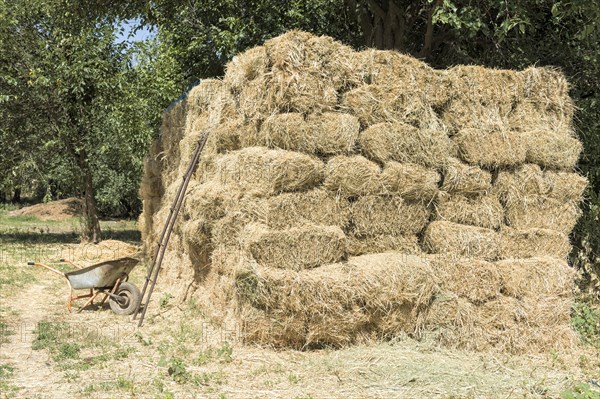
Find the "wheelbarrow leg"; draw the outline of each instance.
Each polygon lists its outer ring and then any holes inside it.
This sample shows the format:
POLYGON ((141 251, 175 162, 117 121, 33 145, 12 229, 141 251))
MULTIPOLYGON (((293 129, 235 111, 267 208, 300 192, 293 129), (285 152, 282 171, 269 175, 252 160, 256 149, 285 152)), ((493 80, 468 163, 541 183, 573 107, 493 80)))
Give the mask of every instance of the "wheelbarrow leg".
POLYGON ((94 294, 92 289, 89 295, 90 297, 90 299, 82 306, 77 310, 77 313, 79 313, 86 307, 91 304, 93 304, 93 300, 100 294, 103 292, 99 291, 98 291, 94 294))

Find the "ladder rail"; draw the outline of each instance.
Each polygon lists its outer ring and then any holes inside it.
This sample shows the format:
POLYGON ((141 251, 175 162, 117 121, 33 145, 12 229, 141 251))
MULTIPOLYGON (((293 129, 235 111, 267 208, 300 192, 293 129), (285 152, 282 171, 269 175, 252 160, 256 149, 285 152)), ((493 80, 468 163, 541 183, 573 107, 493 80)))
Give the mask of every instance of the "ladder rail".
POLYGON ((155 286, 165 253, 173 228, 182 205, 191 178, 197 167, 201 153, 207 141, 209 132, 208 130, 204 130, 201 134, 197 142, 196 147, 191 160, 176 193, 173 203, 157 244, 151 265, 148 270, 143 289, 141 294, 142 300, 138 305, 133 315, 133 320, 135 320, 141 309, 141 313, 138 327, 141 327, 155 286), (147 289, 149 291, 145 298, 147 289))

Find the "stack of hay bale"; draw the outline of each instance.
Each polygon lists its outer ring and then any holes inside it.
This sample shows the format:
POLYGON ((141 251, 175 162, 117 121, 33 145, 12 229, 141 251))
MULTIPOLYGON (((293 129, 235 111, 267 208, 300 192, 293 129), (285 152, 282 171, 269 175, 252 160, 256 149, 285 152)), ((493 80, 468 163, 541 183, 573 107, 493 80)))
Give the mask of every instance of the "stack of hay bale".
POLYGON ((570 348, 575 342, 569 323, 574 273, 565 261, 570 249, 569 236, 580 212, 578 206, 587 181, 573 171, 582 147, 572 129, 573 106, 563 74, 549 68, 532 68, 517 72, 462 65, 440 72, 413 58, 390 51, 368 50, 357 52, 331 39, 293 30, 235 57, 228 65, 224 80, 205 80, 164 116, 161 137, 151 147, 141 188, 144 208, 140 224, 147 247, 152 250, 201 130, 211 133, 168 248, 161 280, 184 299, 192 296, 205 305, 206 315, 218 323, 233 320, 243 326, 244 338, 251 342, 301 348, 326 345, 341 346, 365 339, 390 337, 404 332, 414 336, 431 331, 443 344, 479 350, 493 347, 512 352, 570 348))

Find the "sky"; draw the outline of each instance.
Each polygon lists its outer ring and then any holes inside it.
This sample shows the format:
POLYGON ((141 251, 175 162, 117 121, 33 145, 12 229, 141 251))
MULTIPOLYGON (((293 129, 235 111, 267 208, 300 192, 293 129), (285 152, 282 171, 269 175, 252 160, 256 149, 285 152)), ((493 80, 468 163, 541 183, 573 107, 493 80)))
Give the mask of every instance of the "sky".
POLYGON ((156 30, 145 27, 139 30, 134 34, 133 31, 138 24, 139 26, 139 20, 125 20, 120 24, 124 29, 123 33, 117 35, 116 41, 119 43, 126 41, 142 41, 148 39, 156 34, 156 30))

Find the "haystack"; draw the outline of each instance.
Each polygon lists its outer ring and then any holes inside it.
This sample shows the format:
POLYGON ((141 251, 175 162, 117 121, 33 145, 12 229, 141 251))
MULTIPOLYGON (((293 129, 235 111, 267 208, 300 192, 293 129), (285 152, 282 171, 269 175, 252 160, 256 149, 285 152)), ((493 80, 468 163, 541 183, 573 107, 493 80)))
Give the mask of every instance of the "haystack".
POLYGON ((586 180, 573 171, 582 147, 572 131, 573 106, 563 74, 549 68, 532 68, 519 72, 462 65, 440 72, 411 57, 390 51, 368 50, 357 52, 330 38, 292 31, 236 56, 227 66, 224 80, 205 80, 165 113, 160 136, 151 147, 140 190, 145 210, 139 220, 148 253, 152 250, 201 132, 210 134, 167 249, 161 280, 165 289, 181 298, 194 298, 210 322, 241 325, 245 341, 280 347, 306 348, 348 345, 366 340, 432 334, 444 345, 473 349, 518 352, 570 349, 575 339, 569 324, 569 307, 572 300, 573 271, 564 261, 571 247, 567 238, 576 221, 586 180))
POLYGON ((379 123, 368 128, 360 135, 359 142, 363 150, 370 159, 380 162, 391 161, 414 163, 429 167, 438 167, 445 164, 449 156, 450 142, 444 130, 437 130, 419 129, 405 123, 379 123))

